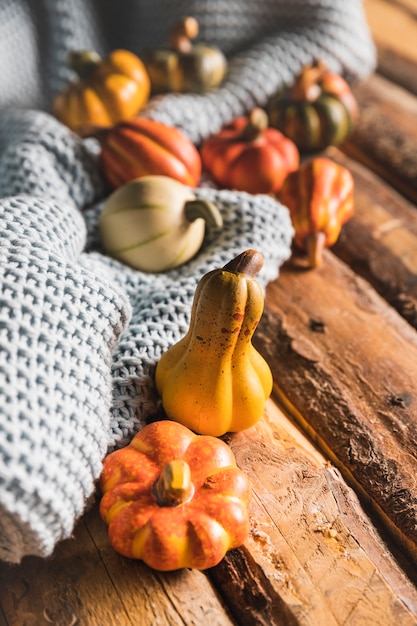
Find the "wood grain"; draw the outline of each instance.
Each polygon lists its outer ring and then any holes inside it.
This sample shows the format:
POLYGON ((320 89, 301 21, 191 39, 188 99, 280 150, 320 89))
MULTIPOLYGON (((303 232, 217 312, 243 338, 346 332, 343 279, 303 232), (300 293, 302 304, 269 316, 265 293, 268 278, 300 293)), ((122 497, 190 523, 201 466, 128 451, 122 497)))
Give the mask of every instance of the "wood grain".
POLYGON ((417 114, 417 97, 400 87, 378 75, 373 75, 369 80, 354 89, 360 108, 360 114, 359 119, 351 135, 341 148, 351 157, 375 172, 415 203, 417 199, 417 161, 416 157, 417 145, 417 126, 415 122, 417 114))
POLYGON ((215 571, 214 579, 226 591, 230 602, 239 598, 237 620, 243 626, 293 624, 312 626, 322 624, 328 626, 345 623, 365 626, 398 622, 410 625, 414 623, 417 608, 415 590, 398 575, 398 567, 391 558, 382 568, 381 563, 386 557, 386 550, 379 536, 374 532, 354 492, 347 487, 337 470, 326 462, 325 458, 309 451, 298 431, 292 430, 282 413, 269 403, 263 420, 253 429, 231 436, 229 441, 239 465, 251 477, 254 496, 252 507, 252 525, 250 537, 244 549, 230 554, 215 571), (387 582, 391 572, 396 572, 393 579, 387 582), (405 582, 404 594, 399 590, 405 582), (237 597, 236 586, 241 589, 237 597))
POLYGON ((284 268, 279 279, 268 287, 265 313, 254 341, 270 364, 273 371, 277 393, 301 425, 327 453, 383 512, 405 546, 415 558, 417 542, 417 397, 416 393, 417 357, 417 335, 404 320, 359 277, 328 252, 322 267, 313 271, 302 271, 292 263, 284 268))
POLYGON ((153 571, 141 562, 128 560, 114 552, 107 539, 107 529, 99 517, 96 504, 76 527, 74 538, 60 543, 51 559, 26 557, 21 566, 0 564, 0 602, 8 626, 40 626, 53 624, 57 626, 102 626, 136 626, 140 624, 157 624, 163 626, 201 625, 208 622, 214 626, 231 626, 232 622, 208 579, 202 572, 186 570, 163 575, 153 571))
POLYGON ((380 295, 396 309, 413 328, 417 329, 417 210, 415 206, 378 177, 360 164, 346 157, 335 149, 329 149, 328 156, 350 170, 354 178, 355 189, 354 196, 355 215, 343 228, 338 241, 331 251, 350 266, 353 271, 367 280, 380 295))

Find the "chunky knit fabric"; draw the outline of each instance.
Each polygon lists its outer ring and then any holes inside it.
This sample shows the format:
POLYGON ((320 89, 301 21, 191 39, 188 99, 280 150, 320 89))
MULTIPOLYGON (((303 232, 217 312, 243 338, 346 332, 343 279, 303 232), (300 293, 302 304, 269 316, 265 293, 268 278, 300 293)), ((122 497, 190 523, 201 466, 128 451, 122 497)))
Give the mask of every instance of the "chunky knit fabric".
POLYGON ((227 121, 265 101, 276 88, 291 81, 303 64, 319 57, 350 78, 364 78, 374 67, 375 55, 359 1, 326 0, 212 1, 130 0, 89 0, 2 0, 0 16, 0 286, 0 558, 17 563, 25 554, 49 555, 58 541, 69 536, 93 489, 107 451, 122 446, 157 412, 158 402, 153 379, 155 365, 163 352, 186 333, 195 287, 203 274, 224 264, 249 247, 263 252, 266 264, 257 278, 263 287, 278 276, 279 267, 289 256, 293 231, 286 208, 268 196, 253 196, 202 184, 195 193, 218 203, 225 223, 221 231, 208 230, 202 251, 184 266, 158 276, 136 271, 106 256, 101 249, 96 221, 107 193, 96 162, 96 145, 90 140, 82 141, 48 113, 52 96, 71 78, 64 61, 70 48, 93 47, 103 53, 115 47, 126 47, 140 54, 147 47, 164 44, 170 26, 182 15, 194 15, 201 24, 201 39, 219 45, 229 54, 230 72, 224 86, 208 95, 170 95, 152 99, 144 114, 181 128, 196 144, 227 121))

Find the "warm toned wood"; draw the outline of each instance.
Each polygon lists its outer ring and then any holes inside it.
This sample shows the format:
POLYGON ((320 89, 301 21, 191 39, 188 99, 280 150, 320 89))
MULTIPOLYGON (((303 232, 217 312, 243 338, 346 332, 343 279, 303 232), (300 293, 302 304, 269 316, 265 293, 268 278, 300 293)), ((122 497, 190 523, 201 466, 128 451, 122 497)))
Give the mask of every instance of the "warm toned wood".
POLYGON ((417 75, 415 62, 403 56, 399 53, 391 48, 380 45, 378 47, 378 73, 391 81, 407 90, 417 96, 417 75))
POLYGON ((416 63, 417 61, 417 49, 416 45, 417 37, 417 4, 416 0, 365 0, 364 5, 369 25, 376 43, 393 50, 416 63))
POLYGON ((355 494, 348 488, 336 469, 328 464, 324 457, 309 449, 298 431, 290 428, 288 421, 272 404, 268 404, 264 419, 254 429, 231 436, 229 442, 240 466, 251 478, 254 492, 251 535, 243 550, 231 553, 215 571, 215 579, 227 593, 231 602, 236 598, 236 585, 239 589, 237 622, 243 626, 297 624, 308 626, 345 624, 385 626, 391 623, 414 624, 416 619, 416 592, 402 576, 366 517, 355 494))
POLYGON ((8 626, 55 624, 65 626, 71 624, 96 625, 165 624, 229 626, 235 623, 244 626, 365 626, 377 626, 412 626, 417 620, 417 592, 388 551, 354 494, 338 473, 272 401, 268 401, 264 417, 254 428, 226 438, 243 470, 250 476, 253 491, 250 536, 243 547, 229 553, 220 565, 206 573, 193 570, 165 573, 153 572, 142 563, 121 557, 109 545, 106 527, 99 517, 96 503, 76 527, 74 538, 60 544, 51 559, 26 558, 21 566, 0 565, 0 600, 8 626))
POLYGON ((313 271, 303 271, 293 263, 284 268, 279 279, 268 287, 266 310, 255 340, 273 369, 277 392, 300 424, 353 481, 382 511, 406 549, 416 557, 417 553, 417 338, 416 332, 372 290, 369 285, 327 252, 323 265, 313 271))
POLYGON ((355 186, 354 201, 355 215, 343 228, 338 241, 331 250, 351 267, 355 272, 364 278, 417 330, 417 208, 378 177, 360 164, 348 158, 335 149, 328 149, 328 156, 350 170, 354 178, 355 186))
POLYGON ((20 566, 0 563, 0 602, 8 626, 41 626, 51 624, 66 626, 78 624, 85 626, 136 626, 140 624, 157 624, 169 626, 200 625, 207 622, 215 626, 231 626, 232 622, 205 575, 197 570, 183 571, 162 575, 149 569, 141 562, 128 560, 115 553, 108 542, 106 527, 99 518, 96 505, 77 526, 73 539, 62 542, 49 560, 27 557, 20 566))
POLYGON ((354 131, 343 146, 343 150, 350 156, 373 170, 413 201, 417 203, 417 126, 415 122, 417 115, 417 98, 402 88, 397 86, 378 75, 373 75, 369 80, 353 89, 360 107, 360 115, 354 131))

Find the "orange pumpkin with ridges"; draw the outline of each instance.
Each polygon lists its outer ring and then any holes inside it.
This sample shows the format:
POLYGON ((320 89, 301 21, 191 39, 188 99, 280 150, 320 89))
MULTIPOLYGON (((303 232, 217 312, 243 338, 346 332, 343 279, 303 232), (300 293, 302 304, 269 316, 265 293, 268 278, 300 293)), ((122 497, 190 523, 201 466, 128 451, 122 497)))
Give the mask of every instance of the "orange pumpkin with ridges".
POLYGON ((116 188, 134 179, 149 175, 160 175, 170 177, 186 185, 193 187, 197 186, 201 175, 202 164, 200 155, 196 147, 179 129, 167 125, 158 121, 142 117, 138 117, 119 124, 110 129, 100 129, 95 132, 101 144, 100 160, 103 173, 112 187, 116 188))
POLYGON ((214 437, 197 435, 183 425, 166 420, 145 426, 126 448, 115 451, 105 458, 100 483, 103 494, 100 504, 101 516, 108 525, 110 541, 116 551, 125 556, 142 560, 156 570, 169 571, 186 567, 204 570, 219 563, 227 551, 243 544, 249 533, 248 505, 252 495, 248 479, 237 466, 231 449, 221 440, 214 437))
POLYGON ((92 124, 109 127, 123 120, 135 116, 143 107, 150 97, 150 78, 142 61, 130 51, 119 49, 113 52, 103 59, 94 51, 76 51, 69 55, 68 64, 78 75, 78 79, 71 83, 60 93, 55 97, 52 108, 54 115, 63 123, 78 133, 85 125, 92 124))
POLYGON ((354 214, 354 183, 352 175, 348 169, 324 157, 317 157, 305 163, 295 172, 288 176, 279 195, 279 199, 289 209, 295 231, 294 242, 301 249, 307 251, 310 267, 318 266, 322 260, 322 251, 324 247, 332 246, 338 239, 342 227, 354 214))
POLYGON ((239 190, 255 194, 277 192, 281 187, 288 173, 294 171, 299 166, 299 153, 294 143, 277 130, 268 126, 268 118, 265 112, 259 108, 254 108, 248 116, 239 117, 203 142, 200 151, 204 168, 221 187, 239 190))

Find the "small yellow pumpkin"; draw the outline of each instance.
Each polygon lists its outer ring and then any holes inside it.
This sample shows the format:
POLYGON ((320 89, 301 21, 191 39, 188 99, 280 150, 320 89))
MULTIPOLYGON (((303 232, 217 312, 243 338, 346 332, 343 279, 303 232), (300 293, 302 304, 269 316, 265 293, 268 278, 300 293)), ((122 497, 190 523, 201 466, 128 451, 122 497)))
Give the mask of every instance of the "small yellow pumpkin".
POLYGON ((269 366, 252 344, 251 339, 263 312, 264 299, 262 290, 255 277, 263 265, 263 255, 255 250, 247 250, 223 267, 207 273, 200 279, 194 297, 189 330, 185 336, 163 354, 156 367, 155 380, 167 416, 196 432, 205 435, 220 436, 230 431, 241 431, 255 424, 262 416, 265 403, 272 390, 272 375, 269 366))
POLYGON ((150 95, 150 79, 146 69, 141 59, 128 50, 117 49, 103 59, 97 52, 89 50, 74 51, 69 55, 68 64, 78 75, 78 79, 71 83, 60 93, 54 99, 52 109, 55 116, 63 123, 76 132, 82 131, 83 126, 95 125, 105 127, 110 127, 119 122, 133 117, 141 110, 148 100, 150 95))
POLYGON ((194 256, 200 248, 204 240, 206 224, 220 229, 222 225, 222 218, 216 204, 197 198, 189 187, 169 177, 156 175, 142 177, 120 187, 107 198, 99 219, 99 226, 103 247, 108 254, 137 269, 149 272, 163 272, 183 264, 194 256))
POLYGON ((185 17, 174 27, 171 33, 168 48, 151 50, 143 56, 144 62, 150 77, 153 94, 168 92, 204 92, 218 86, 223 80, 227 70, 227 60, 219 48, 201 43, 193 43, 199 32, 199 23, 192 17, 185 17))

